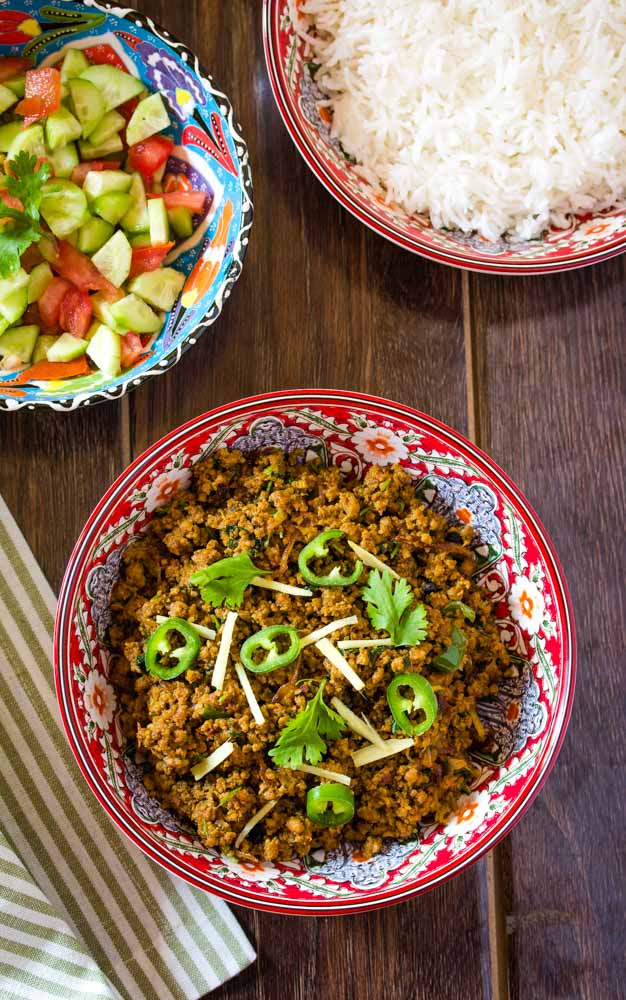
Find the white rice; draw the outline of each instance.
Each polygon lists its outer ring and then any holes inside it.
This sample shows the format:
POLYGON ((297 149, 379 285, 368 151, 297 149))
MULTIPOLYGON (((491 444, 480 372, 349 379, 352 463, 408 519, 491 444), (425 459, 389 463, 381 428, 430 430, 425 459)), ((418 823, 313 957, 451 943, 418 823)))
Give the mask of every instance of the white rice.
POLYGON ((332 100, 334 132, 346 152, 356 159, 367 179, 407 213, 429 214, 434 227, 477 232, 491 241, 506 233, 518 239, 536 238, 550 225, 567 227, 567 215, 608 209, 626 196, 626 0, 305 0, 299 4, 299 28, 311 43, 314 60, 322 65, 314 78, 332 100))

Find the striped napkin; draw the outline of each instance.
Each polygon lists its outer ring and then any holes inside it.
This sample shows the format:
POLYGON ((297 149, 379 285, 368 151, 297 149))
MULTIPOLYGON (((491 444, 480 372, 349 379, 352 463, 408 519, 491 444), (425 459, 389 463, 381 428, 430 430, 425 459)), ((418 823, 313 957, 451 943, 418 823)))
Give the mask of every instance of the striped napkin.
POLYGON ((0 497, 0 1000, 47 1000, 54 997, 64 1000, 120 1000, 195 1000, 238 973, 255 959, 253 950, 225 904, 161 870, 122 837, 101 808, 82 777, 62 734, 54 690, 51 656, 54 597, 7 508, 0 497))

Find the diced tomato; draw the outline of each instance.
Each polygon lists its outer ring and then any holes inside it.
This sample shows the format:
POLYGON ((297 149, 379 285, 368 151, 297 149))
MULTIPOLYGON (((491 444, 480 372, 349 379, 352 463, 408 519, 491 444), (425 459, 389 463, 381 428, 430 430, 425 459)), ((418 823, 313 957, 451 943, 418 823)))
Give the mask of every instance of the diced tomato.
POLYGON ((195 190, 183 191, 175 191, 167 192, 162 195, 156 194, 150 194, 149 197, 153 198, 162 197, 168 210, 180 207, 186 207, 194 214, 199 214, 203 212, 205 208, 208 195, 207 192, 195 190))
POLYGON ((60 72, 52 67, 46 67, 39 69, 27 70, 25 86, 25 97, 16 107, 17 112, 25 117, 24 125, 28 125, 57 111, 61 104, 61 79, 60 72))
POLYGON ((123 297, 123 293, 110 282, 101 274, 88 256, 82 253, 66 241, 62 240, 58 242, 56 259, 50 262, 53 269, 62 277, 71 282, 83 291, 102 291, 106 298, 111 301, 115 301, 123 297))
POLYGON ((21 75, 25 71, 31 68, 33 64, 32 60, 27 58, 13 57, 0 57, 0 83, 14 78, 21 75))
POLYGON ((129 148, 128 165, 131 170, 138 170, 143 176, 152 177, 156 171, 166 163, 174 146, 173 141, 162 136, 155 136, 145 141, 138 143, 129 148))
POLYGON ((143 352, 144 348, 141 338, 135 332, 129 332, 121 338, 121 365, 122 369, 126 369, 132 366, 136 362, 143 352))
POLYGON ((71 286, 69 281, 62 277, 55 277, 50 283, 39 300, 38 304, 42 325, 47 332, 55 332, 58 328, 61 305, 65 295, 71 286))
POLYGON ((121 161, 114 161, 94 160, 92 161, 85 161, 74 167, 71 176, 71 181, 79 186, 82 186, 87 174, 92 171, 117 170, 121 165, 121 161))
POLYGON ((165 257, 174 245, 173 241, 166 244, 144 247, 138 247, 133 249, 132 254, 131 265, 129 277, 134 277, 142 273, 158 269, 161 265, 165 257))
POLYGON ((123 61, 111 45, 105 43, 87 47, 82 50, 85 55, 91 64, 98 65, 107 64, 115 67, 125 72, 129 72, 123 61))
MULTIPOLYGON (((7 191, 2 189, 0 192, 0 201, 9 208, 19 211, 23 211, 23 206, 21 201, 16 197, 12 195, 7 191)), ((1 204, 0 206, 0 218, 2 217, 1 204)))
POLYGON ((116 108, 116 111, 124 117, 127 123, 129 122, 136 109, 140 99, 137 95, 116 108))
POLYGON ((68 332, 79 338, 83 338, 87 332, 91 323, 92 315, 92 308, 90 296, 87 292, 71 286, 66 292, 61 304, 59 316, 59 323, 63 332, 68 332))
POLYGON ((187 191, 192 190, 192 184, 188 177, 182 173, 168 173, 165 177, 163 183, 163 188, 164 192, 169 193, 179 191, 187 191))

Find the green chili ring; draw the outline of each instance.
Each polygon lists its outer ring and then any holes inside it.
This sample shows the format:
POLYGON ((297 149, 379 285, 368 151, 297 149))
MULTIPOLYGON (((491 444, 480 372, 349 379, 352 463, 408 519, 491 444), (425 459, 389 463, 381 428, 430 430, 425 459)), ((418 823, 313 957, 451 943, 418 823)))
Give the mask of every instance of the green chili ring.
POLYGON ((240 658, 245 668, 254 673, 266 673, 288 665, 294 661, 300 653, 301 641, 296 629, 289 626, 275 625, 266 628, 250 636, 243 644, 240 651, 240 658), (275 640, 280 636, 286 637, 289 641, 289 647, 281 653, 275 640), (255 653, 260 649, 267 651, 267 655, 259 663, 254 660, 255 653))
POLYGON ((192 667, 196 660, 200 651, 201 643, 198 634, 187 621, 180 618, 170 618, 161 624, 152 634, 148 640, 145 651, 145 666, 149 673, 164 680, 173 679, 192 667), (184 645, 176 648, 172 647, 169 637, 173 633, 178 633, 185 641, 184 645), (179 660, 176 664, 170 667, 165 667, 158 661, 167 654, 171 660, 179 660))
POLYGON ((337 529, 333 529, 320 533, 299 552, 298 563, 299 570, 304 580, 310 585, 318 587, 343 587, 350 586, 356 583, 360 577, 363 570, 363 565, 362 561, 356 561, 353 573, 348 576, 342 575, 340 567, 336 566, 326 575, 321 576, 316 574, 310 569, 308 564, 314 559, 320 559, 328 556, 329 552, 328 542, 345 536, 345 532, 337 529))
POLYGON ((307 816, 312 822, 325 827, 336 827, 344 825, 353 818, 355 810, 354 795, 350 788, 338 783, 327 783, 318 785, 308 790, 306 800, 306 810, 307 816))
POLYGON ((387 687, 387 700, 397 726, 410 736, 418 736, 423 734, 433 725, 439 710, 437 698, 429 682, 419 674, 405 674, 397 674, 387 687), (412 723, 408 715, 409 711, 417 711, 422 710, 425 715, 424 721, 417 723, 412 723), (413 698, 401 696, 400 687, 410 687, 413 693, 413 698))

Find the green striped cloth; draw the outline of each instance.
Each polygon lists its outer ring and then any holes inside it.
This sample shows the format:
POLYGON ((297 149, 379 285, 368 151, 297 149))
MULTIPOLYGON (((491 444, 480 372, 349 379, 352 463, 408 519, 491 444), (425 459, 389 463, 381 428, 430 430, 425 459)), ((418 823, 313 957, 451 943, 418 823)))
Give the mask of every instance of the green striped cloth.
POLYGON ((200 997, 242 970, 255 959, 253 950, 225 904, 170 875, 144 857, 111 823, 84 781, 62 734, 54 690, 51 656, 54 597, 7 508, 0 497, 0 1000, 61 998, 67 1000, 126 998, 130 1000, 189 1000, 200 997))

